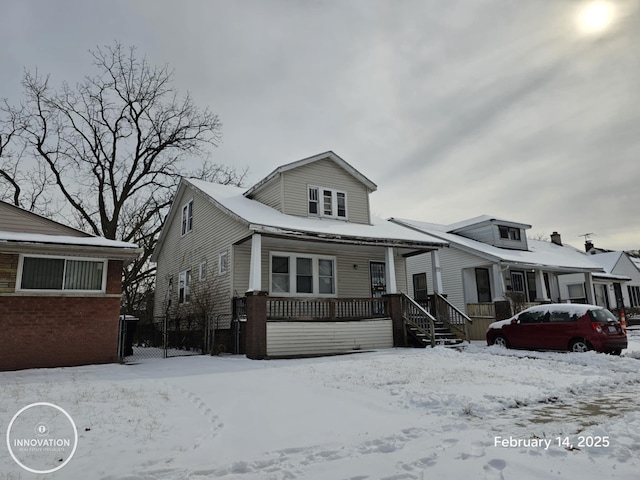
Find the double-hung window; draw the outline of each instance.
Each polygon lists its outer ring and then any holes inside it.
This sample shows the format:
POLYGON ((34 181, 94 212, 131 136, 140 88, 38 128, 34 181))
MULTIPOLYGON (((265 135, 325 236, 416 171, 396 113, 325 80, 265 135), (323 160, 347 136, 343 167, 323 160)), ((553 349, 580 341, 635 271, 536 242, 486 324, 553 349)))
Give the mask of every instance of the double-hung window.
POLYGON ((223 251, 225 252, 221 252, 218 256, 218 275, 223 275, 227 273, 229 269, 229 255, 227 251, 223 251))
POLYGON ((332 189, 314 186, 308 186, 308 214, 314 216, 320 216, 343 219, 347 219, 347 197, 345 192, 339 191, 332 189))
POLYGON ((517 241, 521 240, 520 229, 518 228, 503 226, 498 226, 501 239, 513 240, 517 240, 517 241))
POLYGON ((186 270, 179 273, 179 304, 188 303, 190 300, 191 270, 186 270))
POLYGON ((182 211, 181 234, 184 235, 192 230, 193 224, 193 199, 183 205, 182 211))
POLYGON ((95 292, 104 292, 106 283, 106 260, 87 258, 40 256, 21 256, 19 280, 19 290, 49 290, 95 292))
POLYGON ((334 257, 315 255, 273 252, 270 257, 270 290, 272 294, 282 295, 319 296, 336 296, 336 274, 335 269, 336 261, 334 257))

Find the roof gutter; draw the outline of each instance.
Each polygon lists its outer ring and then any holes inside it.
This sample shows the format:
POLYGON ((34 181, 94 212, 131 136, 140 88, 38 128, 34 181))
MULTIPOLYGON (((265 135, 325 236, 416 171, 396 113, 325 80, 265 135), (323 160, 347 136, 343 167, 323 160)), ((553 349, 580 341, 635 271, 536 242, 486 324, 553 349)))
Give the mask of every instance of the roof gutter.
POLYGON ((254 224, 250 224, 249 228, 257 233, 275 236, 305 240, 319 240, 342 244, 378 246, 387 247, 395 247, 432 250, 449 245, 445 242, 423 242, 389 238, 373 239, 369 237, 346 236, 342 235, 312 232, 298 231, 288 230, 276 227, 254 224))

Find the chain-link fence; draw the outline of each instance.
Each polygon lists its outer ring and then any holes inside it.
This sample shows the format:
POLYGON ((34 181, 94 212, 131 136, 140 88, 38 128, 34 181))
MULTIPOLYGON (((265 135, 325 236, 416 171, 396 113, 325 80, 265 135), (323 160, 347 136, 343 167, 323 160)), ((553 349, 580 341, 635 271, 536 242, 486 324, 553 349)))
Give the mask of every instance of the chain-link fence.
POLYGON ((130 316, 120 316, 119 357, 126 363, 134 363, 139 360, 147 358, 164 358, 177 356, 200 355, 208 351, 209 336, 208 322, 198 321, 192 318, 185 318, 167 319, 163 317, 154 317, 146 321, 130 316))

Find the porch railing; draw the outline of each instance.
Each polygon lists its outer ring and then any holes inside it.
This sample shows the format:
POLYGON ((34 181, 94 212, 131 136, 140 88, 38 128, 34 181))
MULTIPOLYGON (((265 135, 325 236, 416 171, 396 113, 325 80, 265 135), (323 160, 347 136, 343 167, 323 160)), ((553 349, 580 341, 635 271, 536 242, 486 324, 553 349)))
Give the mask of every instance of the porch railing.
POLYGON ((416 329, 423 335, 430 340, 431 347, 435 347, 435 319, 424 307, 403 293, 401 296, 401 304, 402 316, 405 322, 416 329))
POLYGON ((267 302, 267 320, 357 320, 373 318, 389 318, 387 300, 383 298, 330 298, 326 299, 312 298, 306 299, 296 298, 268 297, 267 302))
POLYGON ((476 318, 495 318, 495 303, 472 303, 467 305, 467 313, 469 317, 476 318))
POLYGON ((472 320, 466 314, 461 311, 440 294, 436 293, 434 296, 435 310, 435 318, 442 323, 458 336, 463 338, 468 342, 470 338, 469 335, 468 327, 472 320))

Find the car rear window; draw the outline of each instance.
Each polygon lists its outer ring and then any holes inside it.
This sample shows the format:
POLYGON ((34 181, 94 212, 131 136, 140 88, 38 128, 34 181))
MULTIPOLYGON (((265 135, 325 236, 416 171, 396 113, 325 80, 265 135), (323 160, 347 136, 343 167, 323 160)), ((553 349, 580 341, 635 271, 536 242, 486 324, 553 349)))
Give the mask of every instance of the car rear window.
POLYGON ((550 322, 577 322, 581 315, 579 315, 575 312, 572 312, 564 310, 551 310, 550 315, 550 322))
POLYGON ((590 312, 593 319, 597 322, 602 323, 612 322, 617 322, 617 318, 608 310, 603 308, 602 309, 592 310, 590 312))

